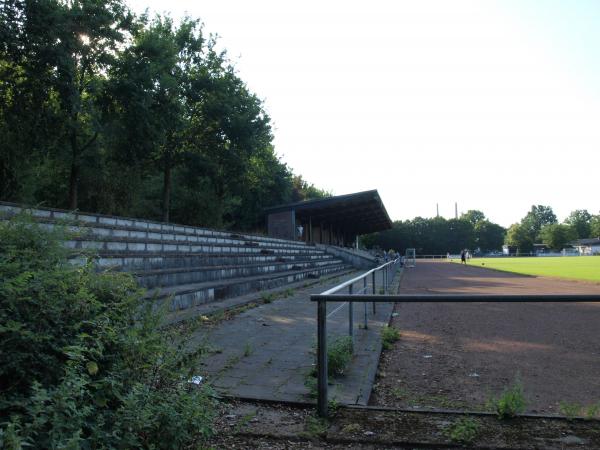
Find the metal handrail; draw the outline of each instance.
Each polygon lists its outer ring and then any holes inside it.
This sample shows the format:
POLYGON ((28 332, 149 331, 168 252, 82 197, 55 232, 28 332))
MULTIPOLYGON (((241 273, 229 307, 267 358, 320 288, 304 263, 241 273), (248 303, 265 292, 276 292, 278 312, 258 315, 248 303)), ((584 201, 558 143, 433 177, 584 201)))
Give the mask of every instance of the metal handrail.
POLYGON ((366 272, 365 273, 334 287, 324 292, 319 295, 330 295, 361 280, 371 274, 381 270, 386 267, 399 262, 399 257, 397 259, 390 261, 379 266, 366 272))
MULTIPOLYGON (((366 297, 370 300, 364 301, 364 329, 368 329, 368 317, 367 302, 372 301, 372 313, 376 314, 375 299, 383 296, 375 295, 376 291, 376 273, 381 270, 382 276, 382 282, 384 294, 387 294, 387 290, 393 275, 390 278, 390 269, 395 269, 395 265, 400 265, 401 257, 383 264, 316 296, 311 296, 311 300, 318 302, 318 326, 317 347, 318 359, 317 363, 318 401, 318 405, 319 414, 324 417, 327 415, 327 347, 326 342, 327 334, 326 330, 327 314, 327 310, 326 306, 327 300, 331 298, 335 301, 347 301, 348 305, 348 331, 349 335, 353 340, 354 326, 354 315, 353 306, 355 302, 353 295, 353 287, 355 283, 363 281, 363 288, 359 291, 367 292, 367 277, 372 276, 372 295, 357 294, 357 296, 366 297), (344 288, 348 288, 348 294, 335 294, 344 288)), ((341 307, 335 309, 330 315, 338 311, 341 307)))
MULTIPOLYGON (((311 295, 311 301, 316 301, 318 314, 317 319, 317 385, 318 389, 317 412, 322 417, 327 417, 328 413, 327 391, 328 389, 326 323, 327 325, 326 307, 328 302, 348 302, 350 308, 356 302, 372 302, 374 307, 376 303, 393 302, 402 302, 406 303, 425 302, 476 303, 490 302, 523 303, 554 302, 566 303, 587 302, 600 302, 600 295, 580 294, 542 294, 538 295, 500 294, 410 294, 388 295, 366 295, 362 294, 352 295, 351 287, 353 282, 365 278, 370 273, 374 273, 374 269, 367 273, 321 294, 311 295), (350 288, 349 294, 334 294, 345 286, 350 288)), ((391 263, 387 263, 376 269, 380 269, 391 263)))

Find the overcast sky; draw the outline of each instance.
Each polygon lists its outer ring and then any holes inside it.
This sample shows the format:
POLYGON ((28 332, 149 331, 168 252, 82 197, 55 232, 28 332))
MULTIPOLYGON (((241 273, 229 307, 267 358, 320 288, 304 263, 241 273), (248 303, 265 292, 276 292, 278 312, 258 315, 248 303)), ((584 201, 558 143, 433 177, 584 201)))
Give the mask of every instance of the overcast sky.
POLYGON ((187 13, 204 21, 206 31, 219 34, 220 41, 251 90, 263 99, 274 126, 276 152, 293 170, 312 183, 337 195, 377 188, 393 220, 435 215, 438 202, 441 216, 453 217, 455 200, 460 212, 479 208, 492 220, 507 226, 523 217, 532 204, 551 205, 561 220, 572 210, 584 208, 597 215, 600 210, 600 0, 429 1, 425 0, 387 1, 204 1, 129 0, 135 11, 169 12, 176 19, 187 13))

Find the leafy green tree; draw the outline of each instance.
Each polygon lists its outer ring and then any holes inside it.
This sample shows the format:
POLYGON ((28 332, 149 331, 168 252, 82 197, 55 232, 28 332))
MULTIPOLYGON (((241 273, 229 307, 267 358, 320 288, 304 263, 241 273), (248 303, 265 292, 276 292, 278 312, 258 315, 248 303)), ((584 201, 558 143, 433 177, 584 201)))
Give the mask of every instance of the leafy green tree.
POLYGON ((533 205, 525 217, 521 220, 521 224, 524 230, 528 233, 529 237, 533 243, 539 239, 539 234, 543 226, 557 223, 557 218, 550 206, 538 205, 533 205))
POLYGON ((478 210, 468 210, 467 212, 462 214, 460 218, 469 222, 474 226, 479 222, 485 220, 486 218, 484 213, 478 210))
POLYGON ((521 224, 512 224, 508 229, 506 234, 505 243, 510 246, 514 246, 518 248, 519 252, 529 252, 533 250, 533 246, 534 242, 529 229, 528 229, 521 224))
POLYGON ((177 221, 196 225, 255 229, 263 223, 263 208, 270 205, 329 195, 295 174, 278 157, 273 146, 271 123, 260 99, 247 88, 224 53, 215 52, 215 37, 203 35, 201 22, 187 18, 176 26, 169 17, 135 18, 130 14, 122 0, 65 2, 60 0, 30 1, 8 0, 0 5, 0 199, 35 204, 42 202, 49 206, 78 208, 89 211, 177 221))
POLYGON ((591 217, 590 222, 590 233, 588 237, 594 238, 595 237, 600 237, 600 215, 595 215, 591 217))
POLYGON ((474 225, 475 242, 475 246, 485 252, 489 251, 500 250, 504 242, 506 231, 503 227, 487 220, 480 220, 474 225))
POLYGON ((581 239, 590 237, 591 228, 590 223, 592 216, 588 211, 584 209, 585 210, 575 210, 571 212, 569 216, 565 220, 565 224, 572 227, 576 234, 576 238, 581 239))
POLYGON ((44 167, 49 155, 55 154, 64 135, 59 103, 53 90, 53 84, 56 75, 51 52, 47 50, 49 37, 54 34, 59 15, 60 5, 53 1, 31 2, 8 0, 0 4, 0 143, 0 198, 15 201, 22 199, 31 200, 40 189, 48 198, 52 199, 52 191, 45 186, 46 179, 44 167))
POLYGON ((101 130, 99 106, 97 101, 105 78, 105 74, 114 63, 122 45, 130 32, 133 18, 121 0, 109 0, 100 2, 93 0, 80 0, 58 4, 61 8, 57 10, 56 25, 41 52, 50 54, 50 58, 56 74, 54 83, 64 118, 65 131, 70 152, 68 158, 70 162, 69 187, 69 208, 75 210, 78 206, 79 187, 84 153, 92 148, 101 130))
POLYGON ((303 179, 301 175, 294 176, 292 181, 293 185, 291 197, 292 202, 329 197, 332 195, 331 193, 318 188, 313 184, 310 183, 303 179))
POLYGON ((134 99, 134 108, 126 112, 127 123, 137 122, 128 133, 128 141, 144 132, 149 133, 143 141, 144 147, 138 149, 138 153, 147 152, 145 156, 153 159, 161 169, 163 176, 162 185, 162 220, 168 222, 170 218, 170 209, 173 169, 183 161, 182 156, 187 150, 185 143, 186 128, 188 124, 186 112, 186 92, 189 88, 190 73, 196 66, 204 64, 205 41, 202 35, 199 22, 186 18, 176 28, 170 18, 157 16, 149 25, 136 34, 133 45, 128 48, 123 57, 117 72, 116 91, 122 95, 121 102, 134 99))
POLYGON ((561 250, 570 242, 577 238, 577 231, 569 225, 561 224, 549 224, 543 226, 540 233, 543 243, 547 245, 552 249, 557 250, 561 250))

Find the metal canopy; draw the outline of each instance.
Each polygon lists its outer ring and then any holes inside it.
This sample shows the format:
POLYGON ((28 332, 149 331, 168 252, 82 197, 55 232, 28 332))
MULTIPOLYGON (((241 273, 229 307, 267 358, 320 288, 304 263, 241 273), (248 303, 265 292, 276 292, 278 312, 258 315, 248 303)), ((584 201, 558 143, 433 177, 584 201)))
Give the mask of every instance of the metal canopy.
POLYGON ((264 211, 268 214, 294 210, 297 221, 305 223, 311 221, 313 225, 323 224, 334 229, 341 229, 350 234, 365 234, 392 228, 392 222, 376 189, 362 192, 288 204, 268 208, 264 211))

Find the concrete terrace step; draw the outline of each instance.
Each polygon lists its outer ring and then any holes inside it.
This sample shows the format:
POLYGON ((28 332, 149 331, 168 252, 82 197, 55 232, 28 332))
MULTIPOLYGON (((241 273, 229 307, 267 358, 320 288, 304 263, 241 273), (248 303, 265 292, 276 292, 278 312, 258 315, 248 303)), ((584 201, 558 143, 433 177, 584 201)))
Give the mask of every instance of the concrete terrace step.
POLYGON ((49 224, 63 223, 70 224, 74 222, 83 227, 91 227, 112 230, 141 231, 157 233, 172 233, 180 235, 190 235, 265 242, 275 244, 305 246, 306 244, 300 241, 292 241, 247 233, 218 230, 207 228, 172 224, 148 220, 98 214, 75 212, 52 208, 31 208, 8 202, 0 202, 0 215, 10 216, 28 209, 38 221, 49 224))
POLYGON ((72 249, 87 249, 100 251, 125 252, 166 252, 177 253, 182 252, 225 253, 275 254, 279 253, 310 254, 321 254, 325 252, 314 247, 306 246, 300 248, 292 246, 269 247, 256 245, 252 243, 238 244, 210 244, 199 242, 167 241, 156 239, 146 239, 110 237, 83 236, 71 239, 65 242, 66 247, 72 249))
POLYGON ((170 310, 175 311, 194 307, 203 304, 227 298, 244 295, 254 291, 269 289, 309 278, 314 278, 348 269, 346 264, 337 264, 319 268, 315 268, 264 275, 236 278, 209 282, 188 284, 154 289, 149 289, 145 297, 160 304, 166 301, 170 310))
POLYGON ((203 266, 184 268, 175 268, 133 272, 138 281, 143 287, 150 288, 162 287, 229 279, 253 276, 264 274, 279 274, 285 272, 307 269, 323 268, 323 267, 343 264, 342 260, 331 259, 317 262, 306 261, 300 262, 276 263, 249 264, 243 265, 203 266))
MULTIPOLYGON (((256 246, 270 248, 289 248, 304 249, 313 247, 300 242, 290 241, 281 241, 277 242, 266 240, 246 238, 240 235, 232 234, 227 237, 206 236, 201 234, 148 231, 136 229, 130 229, 82 225, 84 226, 69 226, 70 231, 78 235, 77 239, 86 240, 97 238, 106 239, 130 239, 153 240, 174 243, 228 244, 235 245, 256 246)), ((48 228, 52 228, 56 226, 56 222, 42 222, 42 224, 48 228)))
MULTIPOLYGON (((267 254, 229 253, 225 255, 221 253, 212 253, 182 252, 176 254, 168 253, 156 253, 148 252, 141 254, 137 252, 130 253, 124 252, 106 252, 100 252, 96 262, 97 266, 101 268, 119 268, 130 271, 193 267, 198 266, 233 265, 270 263, 279 262, 305 262, 310 261, 314 262, 332 260, 334 256, 323 253, 319 254, 303 255, 287 253, 267 254)), ((81 258, 81 262, 85 262, 87 258, 81 258)))

